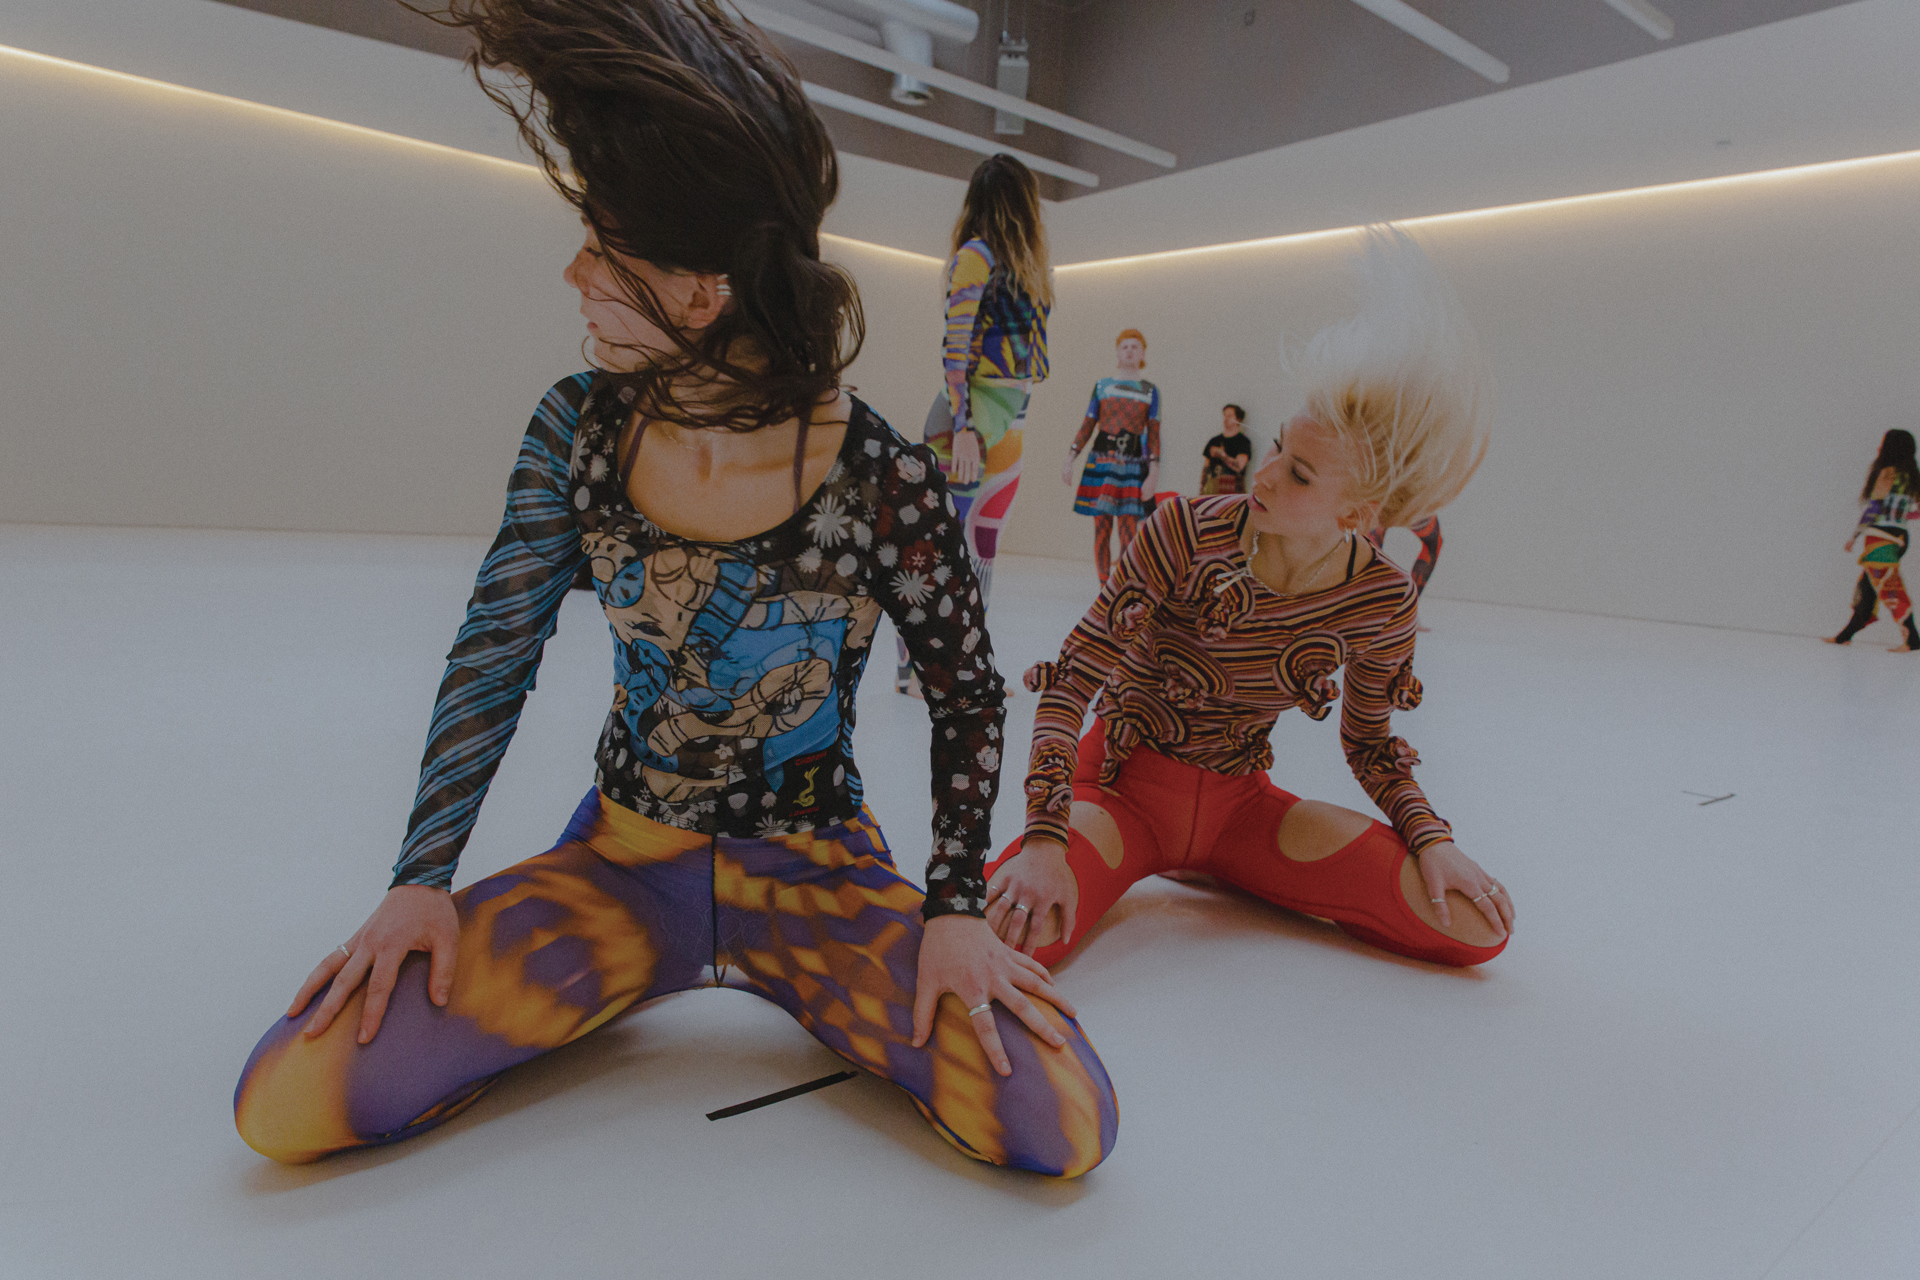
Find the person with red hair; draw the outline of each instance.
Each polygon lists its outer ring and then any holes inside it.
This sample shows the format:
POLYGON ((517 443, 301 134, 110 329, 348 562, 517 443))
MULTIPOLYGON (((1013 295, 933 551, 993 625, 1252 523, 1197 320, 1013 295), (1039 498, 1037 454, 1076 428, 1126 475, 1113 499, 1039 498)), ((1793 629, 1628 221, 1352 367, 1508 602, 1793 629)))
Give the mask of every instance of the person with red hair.
POLYGON ((1154 384, 1138 376, 1145 363, 1146 339, 1138 329, 1127 328, 1116 339, 1117 375, 1097 381, 1081 426, 1072 443, 1063 473, 1064 484, 1074 484, 1073 467, 1081 451, 1091 442, 1092 448, 1080 477, 1073 511, 1094 517, 1096 570, 1105 584, 1115 555, 1125 551, 1143 518, 1151 511, 1151 496, 1156 490, 1160 452, 1160 395, 1154 384))

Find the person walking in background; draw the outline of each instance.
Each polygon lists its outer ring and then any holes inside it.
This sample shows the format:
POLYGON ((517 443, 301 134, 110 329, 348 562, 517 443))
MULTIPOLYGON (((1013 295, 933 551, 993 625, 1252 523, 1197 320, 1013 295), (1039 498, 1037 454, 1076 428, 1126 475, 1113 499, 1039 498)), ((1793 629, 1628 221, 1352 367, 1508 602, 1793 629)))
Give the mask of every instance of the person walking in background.
MULTIPOLYGON (((1046 323, 1053 300, 1048 252, 1037 182, 1030 170, 1012 155, 998 154, 982 162, 973 173, 952 237, 953 253, 947 268, 943 359, 946 386, 929 413, 923 435, 945 474, 985 600, 990 592, 997 537, 1009 517, 1020 477, 1026 409, 1032 385, 1047 377, 1046 323)), ((920 696, 904 641, 897 641, 896 690, 920 696)))
POLYGON ((1916 631, 1912 605, 1897 567, 1909 543, 1907 524, 1912 518, 1920 491, 1920 467, 1916 466, 1916 437, 1904 429, 1886 431, 1878 453, 1868 472, 1861 496, 1865 504, 1858 525, 1844 546, 1851 551, 1856 541, 1865 538, 1857 561, 1863 571, 1855 585, 1852 617, 1830 643, 1845 645, 1876 618, 1880 604, 1885 606, 1893 621, 1905 631, 1906 643, 1891 647, 1891 652, 1920 652, 1920 632, 1916 631))
POLYGON ((1071 445, 1062 480, 1072 486, 1074 463, 1091 440, 1092 448, 1080 478, 1073 509, 1075 513, 1094 517, 1096 568, 1104 585, 1115 556, 1123 552, 1151 507, 1151 496, 1157 487, 1161 413, 1159 392, 1154 384, 1138 376, 1145 363, 1146 339, 1138 329, 1124 329, 1116 339, 1117 375, 1097 381, 1082 424, 1071 445), (1118 548, 1112 545, 1117 532, 1118 548))
POLYGON ((1206 442, 1200 491, 1201 496, 1245 492, 1245 472, 1251 460, 1252 451, 1251 442, 1244 433, 1245 409, 1236 404, 1223 405, 1222 431, 1206 442))

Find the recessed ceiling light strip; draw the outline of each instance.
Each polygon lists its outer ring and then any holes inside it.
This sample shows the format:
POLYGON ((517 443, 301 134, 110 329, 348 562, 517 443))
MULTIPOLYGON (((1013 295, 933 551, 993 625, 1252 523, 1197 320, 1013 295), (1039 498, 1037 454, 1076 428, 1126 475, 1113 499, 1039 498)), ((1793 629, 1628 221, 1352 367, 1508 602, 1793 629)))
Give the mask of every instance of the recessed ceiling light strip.
MULTIPOLYGON (((533 180, 545 182, 545 175, 537 166, 299 111, 21 49, 0 45, 0 55, 133 85, 260 112, 283 121, 323 126, 363 137, 508 169, 533 180)), ((821 238, 937 265, 943 262, 941 258, 846 236, 823 233, 821 238)))
MULTIPOLYGON (((1920 150, 1838 160, 1745 173, 1547 199, 1452 212, 1393 219, 1393 224, 1406 229, 1454 222, 1538 212, 1627 199, 1674 195, 1772 181, 1806 180, 1844 171, 1896 165, 1905 162, 1920 162, 1920 150)), ((1298 245, 1324 239, 1354 235, 1364 229, 1362 224, 1187 248, 1062 264, 1054 269, 1059 272, 1153 262, 1239 250, 1298 245)))

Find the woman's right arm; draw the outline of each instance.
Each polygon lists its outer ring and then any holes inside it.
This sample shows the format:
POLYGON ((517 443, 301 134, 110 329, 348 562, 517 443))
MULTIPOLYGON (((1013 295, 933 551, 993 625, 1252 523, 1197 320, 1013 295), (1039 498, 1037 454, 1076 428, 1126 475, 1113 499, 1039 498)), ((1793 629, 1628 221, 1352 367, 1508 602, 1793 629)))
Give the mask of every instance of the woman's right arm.
POLYGON ((377 1030, 401 962, 410 950, 427 950, 432 958, 429 991, 443 1005, 450 992, 457 923, 447 890, 484 796, 511 737, 563 600, 584 557, 567 493, 574 434, 591 375, 580 373, 559 383, 545 395, 526 432, 510 481, 503 522, 481 569, 435 703, 413 811, 388 895, 362 928, 318 965, 293 1001, 290 1016, 331 983, 329 994, 307 1026, 309 1036, 323 1032, 362 980, 370 980, 359 1040, 368 1042, 377 1030))
POLYGON ((1038 664, 1025 674, 1026 688, 1042 693, 1036 715, 1026 788, 1027 825, 1021 852, 1003 864, 988 887, 987 922, 1008 942, 1028 952, 1050 940, 1041 930, 1054 907, 1060 907, 1059 936, 1071 936, 1076 895, 1065 862, 1079 736, 1091 701, 1136 638, 1148 628, 1191 564, 1198 535, 1188 502, 1175 501, 1162 505, 1145 521, 1114 567, 1096 602, 1068 636, 1056 662, 1038 664), (1009 916, 1015 904, 1029 907, 1025 920, 1009 916))
POLYGON ((949 392, 950 410, 957 423, 971 421, 966 384, 979 360, 977 348, 982 299, 992 271, 992 262, 970 241, 959 249, 949 262, 946 283, 943 365, 949 392))

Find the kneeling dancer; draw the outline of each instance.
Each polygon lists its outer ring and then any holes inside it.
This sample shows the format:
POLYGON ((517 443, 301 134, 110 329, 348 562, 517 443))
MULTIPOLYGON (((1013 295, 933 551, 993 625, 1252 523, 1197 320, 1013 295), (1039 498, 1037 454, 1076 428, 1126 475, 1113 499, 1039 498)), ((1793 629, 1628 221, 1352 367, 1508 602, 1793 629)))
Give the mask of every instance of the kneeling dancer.
POLYGON ((1514 920, 1509 894, 1455 846, 1412 775, 1416 754, 1389 731, 1391 710, 1418 706, 1421 688, 1412 671, 1419 587, 1361 536, 1377 526, 1419 525, 1460 492, 1485 453, 1486 373, 1463 315, 1418 248, 1397 230, 1370 231, 1361 314, 1316 335, 1295 362, 1307 399, 1246 494, 1165 503, 1145 524, 1056 659, 1028 671, 1028 687, 1041 692, 1028 779, 1028 830, 989 870, 987 921, 1008 941, 1050 965, 1067 954, 1134 881, 1169 870, 1208 873, 1276 904, 1331 920, 1354 937, 1405 956, 1458 967, 1481 963, 1503 950, 1514 920), (1352 771, 1393 824, 1282 791, 1269 780, 1271 732, 1280 711, 1296 706, 1320 720, 1342 693, 1333 676, 1345 666, 1341 738, 1352 771), (1090 702, 1096 717, 1091 733, 1075 744, 1090 702))
POLYGON ((259 1152, 290 1163, 411 1137, 468 1108, 508 1069, 596 1030, 641 1002, 712 980, 774 1001, 836 1054, 900 1087, 946 1140, 976 1159, 1066 1177, 1102 1161, 1118 1125, 1107 1073, 1040 965, 1007 946, 984 924, 984 858, 1001 754, 1004 701, 962 524, 929 449, 908 443, 839 383, 858 348, 860 304, 851 278, 819 259, 819 223, 837 188, 836 156, 791 67, 710 0, 476 0, 457 9, 484 66, 512 68, 531 83, 520 132, 585 223, 585 243, 566 270, 593 339, 596 369, 555 384, 535 411, 509 482, 505 519, 483 566, 435 705, 415 806, 392 886, 373 916, 318 965, 248 1060, 234 1099, 239 1132, 259 1152), (613 705, 596 750, 597 778, 554 848, 450 894, 456 861, 510 737, 569 585, 587 565, 615 645, 613 705), (904 639, 931 715, 934 843, 927 896, 901 875, 867 806, 851 751, 857 686, 883 610, 904 639))

